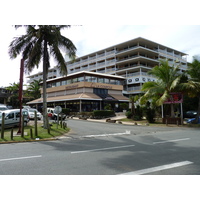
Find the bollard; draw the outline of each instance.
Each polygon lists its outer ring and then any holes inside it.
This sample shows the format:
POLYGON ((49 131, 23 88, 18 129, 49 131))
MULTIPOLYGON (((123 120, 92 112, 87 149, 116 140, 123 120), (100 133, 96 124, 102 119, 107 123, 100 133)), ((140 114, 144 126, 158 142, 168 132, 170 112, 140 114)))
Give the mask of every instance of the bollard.
POLYGON ((30 137, 33 138, 33 135, 32 128, 30 128, 30 137))
POLYGON ((5 117, 5 113, 2 113, 2 118, 1 131, 1 139, 4 139, 4 131, 5 117))
POLYGON ((62 125, 63 129, 65 129, 64 121, 62 125))
POLYGON ((62 129, 63 119, 63 114, 61 112, 61 122, 60 123, 62 129))
POLYGON ((11 130, 11 140, 13 140, 13 127, 11 130))
POLYGON ((39 136, 38 135, 37 124, 37 112, 35 110, 34 115, 35 113, 34 117, 34 121, 35 133, 35 137, 39 136))

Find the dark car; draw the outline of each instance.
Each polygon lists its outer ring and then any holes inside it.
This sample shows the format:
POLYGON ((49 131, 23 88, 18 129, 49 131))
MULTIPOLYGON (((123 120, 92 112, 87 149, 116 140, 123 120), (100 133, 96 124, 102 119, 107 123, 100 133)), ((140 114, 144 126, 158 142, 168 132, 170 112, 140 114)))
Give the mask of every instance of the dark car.
MULTIPOLYGON (((194 123, 195 119, 196 118, 190 118, 192 119, 188 119, 187 122, 187 123, 192 124, 194 123)), ((198 122, 197 124, 200 124, 200 116, 198 122)))
POLYGON ((184 118, 195 118, 197 114, 197 111, 186 111, 188 112, 184 113, 184 118))

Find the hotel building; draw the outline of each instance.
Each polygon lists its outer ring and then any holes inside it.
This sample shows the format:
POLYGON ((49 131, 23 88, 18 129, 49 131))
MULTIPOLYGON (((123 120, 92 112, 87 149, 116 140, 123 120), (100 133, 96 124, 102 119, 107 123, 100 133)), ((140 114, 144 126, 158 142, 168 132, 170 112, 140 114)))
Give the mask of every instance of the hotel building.
MULTIPOLYGON (((48 78, 47 101, 49 105, 48 106, 54 107, 57 105, 61 105, 66 108, 72 103, 75 110, 84 111, 82 110, 102 109, 105 103, 110 100, 112 103, 113 108, 118 106, 120 101, 128 102, 128 99, 122 95, 128 96, 141 93, 141 88, 143 83, 149 81, 153 81, 156 79, 147 72, 157 65, 159 65, 161 59, 168 59, 169 65, 173 66, 178 64, 181 72, 187 70, 187 54, 182 52, 144 38, 138 37, 138 38, 127 41, 77 58, 73 62, 71 61, 66 62, 66 66, 68 71, 68 76, 65 77, 61 76, 57 67, 49 69, 48 78), (100 92, 105 93, 105 97, 100 94, 100 92), (99 88, 98 93, 97 88, 99 88)), ((29 83, 36 79, 42 79, 42 72, 29 76, 29 83)), ((29 104, 36 104, 38 105, 42 103, 42 98, 28 103, 29 104)))
POLYGON ((186 56, 187 54, 157 43, 140 37, 138 38, 118 44, 78 58, 73 62, 67 62, 68 75, 69 74, 81 71, 88 71, 113 75, 123 76, 127 79, 124 83, 123 94, 129 96, 129 95, 141 93, 141 88, 143 83, 149 81, 153 81, 156 79, 150 75, 148 75, 148 71, 152 69, 154 66, 159 65, 159 59, 168 59, 169 65, 173 66, 179 64, 181 72, 187 69, 187 61, 186 56))

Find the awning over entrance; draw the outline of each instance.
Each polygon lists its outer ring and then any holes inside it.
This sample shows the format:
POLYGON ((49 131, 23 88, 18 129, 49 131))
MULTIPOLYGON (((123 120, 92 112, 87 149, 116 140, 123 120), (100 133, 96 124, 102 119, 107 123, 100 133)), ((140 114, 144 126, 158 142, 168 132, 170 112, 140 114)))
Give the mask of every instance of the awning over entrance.
MULTIPOLYGON (((49 97, 47 98, 47 102, 65 101, 76 100, 103 100, 100 97, 92 93, 82 93, 80 94, 67 95, 63 96, 49 97)), ((36 104, 41 103, 43 102, 43 98, 39 98, 39 99, 34 100, 27 103, 28 104, 36 104)))

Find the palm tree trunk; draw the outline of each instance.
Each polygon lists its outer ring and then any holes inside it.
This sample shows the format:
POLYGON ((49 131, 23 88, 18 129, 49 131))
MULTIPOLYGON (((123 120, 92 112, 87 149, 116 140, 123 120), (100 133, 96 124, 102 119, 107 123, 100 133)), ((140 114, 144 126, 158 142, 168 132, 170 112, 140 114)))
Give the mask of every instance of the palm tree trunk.
POLYGON ((44 41, 44 45, 43 60, 43 126, 46 130, 48 128, 47 107, 47 101, 46 88, 47 72, 48 74, 47 65, 47 43, 45 39, 44 41))

